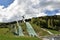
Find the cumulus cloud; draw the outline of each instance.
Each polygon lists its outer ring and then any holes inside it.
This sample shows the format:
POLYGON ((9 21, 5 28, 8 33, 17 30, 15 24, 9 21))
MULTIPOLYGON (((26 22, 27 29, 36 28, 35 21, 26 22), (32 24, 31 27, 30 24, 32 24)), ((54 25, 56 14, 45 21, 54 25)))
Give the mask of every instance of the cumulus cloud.
MULTIPOLYGON (((47 10, 52 11, 57 10, 55 9, 60 9, 60 0, 16 0, 6 8, 3 9, 4 6, 0 6, 0 22, 10 22, 20 20, 22 20, 22 16, 26 17, 24 18, 27 19, 34 17, 39 17, 48 15, 50 15, 44 12, 47 10)), ((53 14, 55 12, 51 13, 53 14)), ((58 13, 57 12, 57 14, 58 14, 58 13)), ((59 14, 60 14, 60 13, 59 12, 59 14)))
POLYGON ((58 15, 60 15, 60 13, 55 14, 58 15))

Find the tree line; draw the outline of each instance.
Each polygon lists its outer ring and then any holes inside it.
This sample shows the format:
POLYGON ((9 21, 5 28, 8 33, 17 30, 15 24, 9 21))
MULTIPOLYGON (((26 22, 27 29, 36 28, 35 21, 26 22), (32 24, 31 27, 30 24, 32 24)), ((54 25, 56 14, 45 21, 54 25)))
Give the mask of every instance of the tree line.
POLYGON ((42 17, 34 18, 31 19, 31 23, 36 24, 38 26, 42 27, 43 28, 47 28, 59 31, 60 29, 60 16, 59 15, 55 15, 53 16, 46 16, 42 17))
MULTIPOLYGON (((48 16, 38 17, 30 19, 27 19, 24 21, 28 22, 30 21, 32 24, 35 24, 40 27, 45 28, 51 29, 59 31, 60 29, 60 16, 59 15, 55 15, 53 16, 48 16)), ((0 23, 0 27, 6 27, 4 28, 9 27, 11 28, 11 25, 14 25, 12 26, 16 25, 16 21, 12 22, 6 23, 0 23)), ((19 22, 19 23, 23 22, 21 19, 19 22)))

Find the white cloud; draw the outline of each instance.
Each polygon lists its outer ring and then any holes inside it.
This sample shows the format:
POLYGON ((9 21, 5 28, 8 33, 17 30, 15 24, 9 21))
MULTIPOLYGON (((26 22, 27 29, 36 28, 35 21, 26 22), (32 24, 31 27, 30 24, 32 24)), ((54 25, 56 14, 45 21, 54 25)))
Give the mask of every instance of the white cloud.
MULTIPOLYGON (((17 20, 22 20, 22 19, 21 15, 22 17, 24 14, 25 18, 26 19, 34 17, 45 16, 48 14, 44 13, 44 10, 52 10, 59 9, 60 7, 60 0, 15 0, 9 7, 2 9, 4 6, 0 6, 0 16, 1 14, 0 18, 0 22, 9 22, 17 20)), ((59 13, 58 12, 58 14, 59 14, 59 13)))
POLYGON ((56 13, 56 15, 60 15, 60 13, 56 13))

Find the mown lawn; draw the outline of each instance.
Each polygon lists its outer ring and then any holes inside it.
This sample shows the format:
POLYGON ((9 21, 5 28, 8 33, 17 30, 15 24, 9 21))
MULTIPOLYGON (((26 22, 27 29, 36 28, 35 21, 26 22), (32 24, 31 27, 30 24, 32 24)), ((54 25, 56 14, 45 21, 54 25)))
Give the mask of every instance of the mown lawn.
POLYGON ((27 36, 25 37, 26 36, 22 37, 17 36, 10 32, 8 28, 0 28, 0 40, 40 40, 39 38, 33 37, 29 37, 27 36))

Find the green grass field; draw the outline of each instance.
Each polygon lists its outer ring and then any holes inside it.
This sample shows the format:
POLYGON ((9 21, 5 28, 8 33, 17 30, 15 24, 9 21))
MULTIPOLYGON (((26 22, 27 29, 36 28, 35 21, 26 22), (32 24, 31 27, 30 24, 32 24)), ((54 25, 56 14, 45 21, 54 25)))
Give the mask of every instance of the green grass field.
POLYGON ((41 40, 39 38, 35 37, 31 37, 27 36, 21 37, 17 36, 10 32, 8 28, 0 28, 0 40, 41 40))
POLYGON ((35 24, 33 24, 31 23, 32 26, 36 32, 39 36, 46 36, 51 35, 47 32, 42 30, 41 27, 40 27, 35 24))
MULTIPOLYGON (((40 40, 40 39, 33 37, 12 37, 4 36, 0 36, 0 40, 40 40)), ((12 36, 12 35, 11 34, 11 36, 12 36)))
POLYGON ((47 29, 48 30, 54 34, 60 34, 60 32, 55 30, 47 29))
MULTIPOLYGON (((10 28, 0 28, 0 40, 42 40, 42 39, 35 37, 31 37, 29 36, 27 31, 26 28, 26 24, 22 22, 23 23, 20 23, 21 28, 22 27, 24 35, 26 35, 24 37, 20 37, 16 35, 15 35, 11 32, 12 31, 8 29, 10 28)), ((30 23, 37 34, 39 36, 49 36, 50 34, 45 31, 42 30, 41 27, 40 27, 35 24, 30 23)), ((54 30, 46 29, 48 30, 55 34, 60 34, 60 32, 54 30)), ((9 25, 9 27, 10 27, 10 26, 9 25)))

